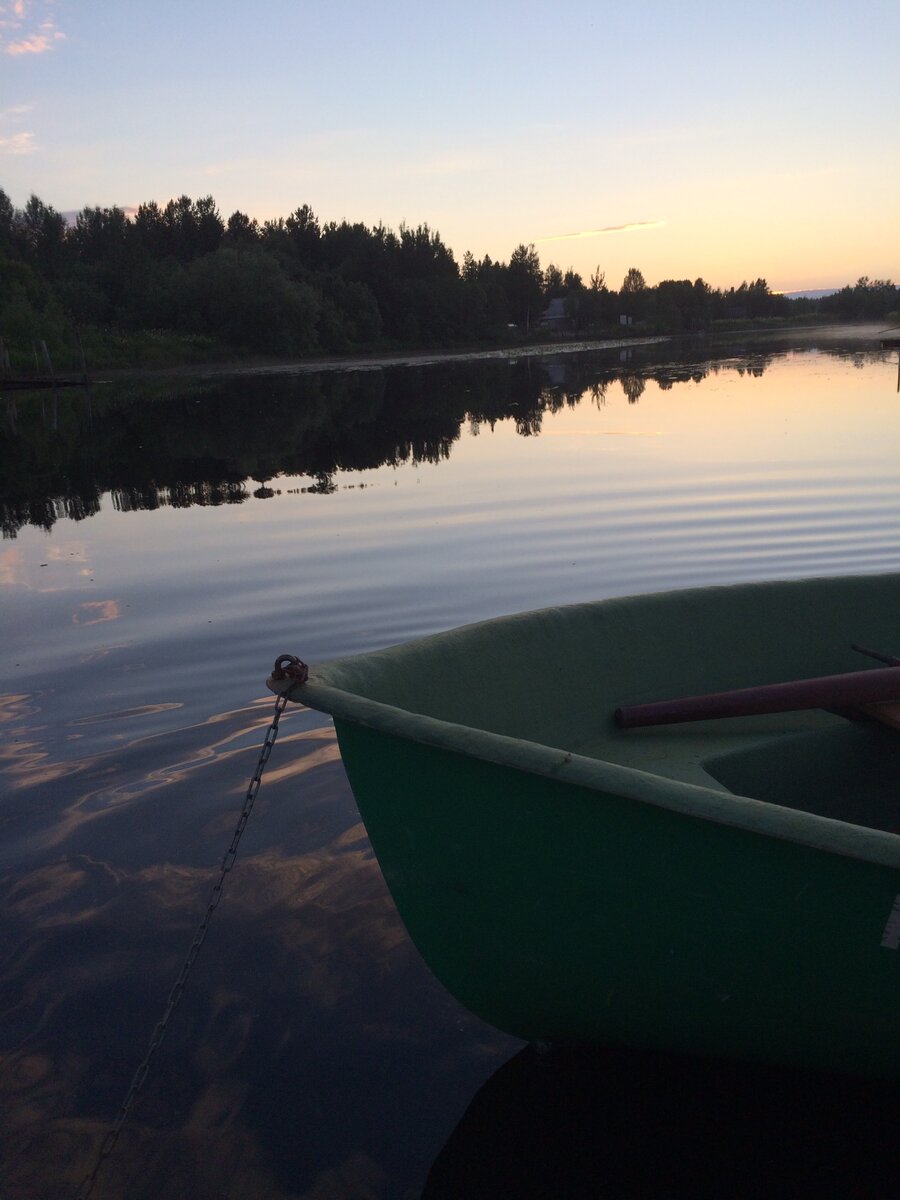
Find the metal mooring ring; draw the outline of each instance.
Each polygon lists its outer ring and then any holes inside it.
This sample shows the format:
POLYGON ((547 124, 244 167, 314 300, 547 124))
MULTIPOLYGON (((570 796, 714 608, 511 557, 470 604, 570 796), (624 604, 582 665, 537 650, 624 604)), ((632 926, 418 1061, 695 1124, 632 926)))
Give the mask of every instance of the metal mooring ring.
POLYGON ((281 655, 275 661, 271 678, 278 681, 289 678, 300 685, 308 680, 309 670, 308 665, 294 655, 281 655))

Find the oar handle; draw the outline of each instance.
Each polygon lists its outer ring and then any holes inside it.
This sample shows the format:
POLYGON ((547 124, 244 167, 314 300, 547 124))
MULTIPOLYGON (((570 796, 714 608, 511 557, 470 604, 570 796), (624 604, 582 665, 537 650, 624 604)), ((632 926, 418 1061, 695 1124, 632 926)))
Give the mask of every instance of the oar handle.
POLYGON ((900 666, 900 658, 875 651, 862 646, 856 643, 851 643, 851 649, 864 655, 890 666, 900 666))
POLYGON ((674 723, 810 709, 830 709, 900 700, 900 666, 887 667, 713 693, 619 708, 615 713, 616 724, 623 729, 674 723))

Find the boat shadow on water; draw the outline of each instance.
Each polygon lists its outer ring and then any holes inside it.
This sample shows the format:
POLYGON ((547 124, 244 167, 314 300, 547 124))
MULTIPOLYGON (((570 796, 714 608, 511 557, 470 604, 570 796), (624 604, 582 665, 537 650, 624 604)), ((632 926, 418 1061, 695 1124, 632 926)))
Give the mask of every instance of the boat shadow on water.
POLYGON ((684 1197, 689 1199, 797 1196, 886 1198, 897 1195, 900 1094, 893 1083, 651 1052, 603 1047, 562 1046, 543 1052, 529 1046, 500 1068, 479 1090, 429 1171, 421 1200, 491 1197, 684 1197))

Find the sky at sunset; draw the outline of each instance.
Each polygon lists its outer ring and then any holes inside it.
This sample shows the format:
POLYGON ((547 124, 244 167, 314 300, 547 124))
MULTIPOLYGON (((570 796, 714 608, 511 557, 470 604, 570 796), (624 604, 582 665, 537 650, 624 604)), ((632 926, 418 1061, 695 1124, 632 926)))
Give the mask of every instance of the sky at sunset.
POLYGON ((543 262, 575 267, 587 278, 598 265, 617 288, 630 265, 640 267, 648 282, 701 275, 716 287, 764 276, 775 291, 843 285, 862 275, 900 280, 900 9, 898 0, 715 2, 457 1, 438 5, 419 0, 178 1, 0 0, 0 185, 20 208, 33 192, 60 211, 213 194, 224 218, 237 208, 263 221, 308 203, 321 219, 432 226, 461 260, 465 250, 506 260, 517 243, 535 243, 543 262))

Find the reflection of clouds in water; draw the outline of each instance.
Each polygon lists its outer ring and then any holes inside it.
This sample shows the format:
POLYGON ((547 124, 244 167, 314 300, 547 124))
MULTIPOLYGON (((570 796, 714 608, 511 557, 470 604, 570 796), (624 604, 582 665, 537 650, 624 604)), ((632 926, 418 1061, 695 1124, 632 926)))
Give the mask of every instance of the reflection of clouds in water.
POLYGON ((87 543, 82 541, 72 542, 63 540, 57 542, 47 550, 47 562, 78 563, 88 563, 88 550, 87 543))
POLYGON ((73 719, 66 723, 70 726, 86 725, 118 720, 125 720, 141 716, 146 716, 176 710, 183 707, 182 702, 170 702, 147 705, 90 715, 73 719))
MULTIPOLYGON (((198 745, 196 736, 188 738, 191 749, 187 756, 110 785, 108 781, 109 764, 118 756, 112 751, 81 762, 90 765, 88 780, 101 780, 101 787, 86 791, 73 803, 62 810, 54 828, 46 832, 45 846, 56 846, 65 842, 79 827, 139 801, 150 802, 161 790, 177 788, 189 783, 199 788, 207 771, 230 766, 226 795, 237 796, 246 792, 246 747, 231 745, 251 734, 257 737, 269 720, 231 731, 206 745, 198 745)), ((302 761, 269 770, 266 775, 267 796, 273 784, 310 768, 302 761)), ((42 783, 52 768, 58 770, 59 776, 79 765, 71 762, 55 764, 42 770, 39 763, 32 764, 42 783)), ((280 748, 296 740, 320 740, 324 733, 317 731, 279 737, 280 748)), ((233 825, 234 814, 229 808, 211 827, 213 831, 233 825)), ((338 761, 339 754, 334 737, 318 761, 338 761)), ((129 745, 133 751, 137 745, 168 739, 168 733, 137 740, 129 745)), ((195 735, 203 726, 194 726, 188 732, 195 735)), ((151 749, 150 758, 155 762, 156 758, 151 749)))
POLYGON ((91 625, 118 619, 121 614, 120 601, 112 600, 82 602, 72 615, 72 623, 79 625, 91 625))
POLYGON ((72 580, 72 576, 57 568, 78 567, 77 576, 91 577, 94 569, 89 565, 87 544, 83 542, 61 542, 41 549, 42 559, 40 563, 33 553, 30 562, 22 548, 17 546, 8 546, 0 551, 0 587, 31 589, 37 588, 40 592, 50 592, 62 590, 62 581, 72 580))
MULTIPOLYGON (((109 1195, 154 1196, 170 1193, 212 1198, 228 1187, 230 1194, 296 1196, 296 1189, 277 1186, 256 1115, 272 1059, 292 1075, 322 1030, 326 1046, 340 1041, 336 1028, 345 1029, 351 1058, 361 1022, 376 1040, 408 1040, 404 975, 419 967, 386 890, 361 825, 357 823, 324 846, 294 857, 272 849, 239 862, 172 1030, 154 1069, 165 1082, 152 1081, 102 1178, 109 1195), (401 979, 400 985, 373 995, 373 986, 387 974, 401 979), (169 1105, 172 1088, 182 1099, 174 1129, 169 1105), (185 1191, 168 1190, 177 1178, 185 1191)), ((88 1168, 137 1060, 209 893, 211 870, 159 864, 132 873, 80 856, 39 868, 4 891, 5 906, 23 954, 13 956, 0 979, 3 994, 20 994, 22 1015, 32 1019, 30 1051, 0 1057, 0 1096, 15 1152, 9 1185, 25 1194, 64 1194, 88 1168)), ((384 1180, 385 1170, 360 1148, 337 1141, 329 1164, 310 1146, 311 1196, 340 1183, 339 1195, 361 1195, 384 1180)), ((339 1104, 335 1083, 315 1076, 304 1081, 302 1102, 317 1110, 339 1104)), ((329 769, 321 754, 313 753, 308 771, 329 769)))
MULTIPOLYGON (((34 724, 22 726, 19 741, 0 744, 0 771, 7 776, 6 788, 15 791, 42 787, 76 775, 85 776, 84 790, 67 806, 63 800, 52 829, 46 830, 46 845, 60 845, 79 824, 90 821, 108 809, 115 808, 162 788, 182 783, 214 764, 245 756, 248 744, 261 743, 261 732, 271 720, 271 702, 267 697, 246 708, 214 715, 203 722, 180 730, 177 741, 171 730, 141 735, 110 750, 76 759, 54 759, 48 727, 34 724), (136 774, 124 771, 123 763, 130 758, 136 762, 150 760, 153 768, 136 774), (190 747, 187 754, 170 762, 180 740, 190 747), (204 731, 216 730, 216 736, 204 742, 204 731)), ((182 708, 180 702, 164 702, 86 715, 66 722, 67 727, 150 719, 182 708)), ((16 720, 41 714, 38 706, 24 706, 25 697, 8 696, 0 699, 0 720, 16 720)), ((234 795, 247 785, 243 766, 228 779, 228 792, 234 795)), ((270 778, 301 769, 288 764, 270 772, 270 778)), ((281 735, 281 744, 306 735, 281 735)))
MULTIPOLYGON (((232 938, 256 942, 255 950, 280 963, 278 977, 297 993, 306 995, 318 1004, 332 1006, 356 987, 360 962, 389 959, 407 940, 388 895, 361 823, 356 823, 326 845, 304 855, 286 856, 275 848, 242 860, 226 886, 227 916, 232 938)), ((148 933, 163 933, 166 944, 155 949, 163 970, 146 972, 165 984, 173 961, 187 945, 217 876, 217 869, 163 863, 131 871, 79 854, 39 868, 18 879, 4 881, 0 886, 8 919, 16 930, 27 933, 30 963, 41 958, 42 947, 67 941, 67 936, 96 922, 123 944, 124 950, 114 950, 105 970, 115 974, 124 966, 121 956, 148 933)), ((52 954, 53 976, 28 975, 32 1001, 40 996, 49 1009, 63 999, 62 979, 83 988, 96 984, 96 968, 83 940, 77 937, 62 952, 52 954)), ((26 965, 12 960, 4 972, 7 985, 26 965)))
POLYGON ((93 917, 118 889, 124 874, 115 871, 110 865, 81 856, 76 860, 64 860, 36 870, 3 888, 10 917, 25 922, 33 930, 54 928, 62 924, 83 922, 93 917))
POLYGON ((0 695, 0 722, 24 720, 35 715, 40 711, 39 707, 32 702, 33 698, 30 693, 9 693, 0 695))
POLYGON ((53 762, 50 758, 50 752, 41 741, 34 739, 35 729, 23 729, 15 741, 0 745, 0 769, 10 777, 5 786, 12 791, 34 786, 43 786, 81 773, 91 765, 92 759, 53 762), (32 735, 32 740, 25 740, 25 732, 32 735))
POLYGON ((0 586, 15 586, 24 587, 27 583, 27 574, 24 556, 21 550, 17 547, 9 547, 0 551, 0 586))
POLYGON ((13 792, 25 787, 52 784, 62 779, 78 775, 90 764, 91 760, 52 761, 50 746, 40 736, 46 737, 46 727, 34 719, 43 716, 40 694, 23 693, 0 695, 0 724, 19 723, 16 727, 4 730, 4 737, 0 743, 0 776, 3 780, 3 790, 13 792))
MULTIPOLYGON (((85 665, 105 659, 116 652, 131 649, 129 642, 106 644, 80 656, 78 660, 80 665, 85 665)), ((133 671, 146 669, 146 663, 142 662, 129 663, 125 662, 118 665, 113 669, 121 673, 128 673, 133 671)))
MULTIPOLYGON (((94 1192, 98 1200, 182 1195, 205 1200, 236 1193, 266 1199, 398 1195, 409 1187, 408 1151, 395 1129, 435 1120, 427 1104, 463 1106, 475 1083, 508 1051, 509 1043, 462 1013, 427 972, 404 933, 351 798, 331 726, 308 727, 317 715, 290 708, 223 899, 148 1083, 94 1192)), ((16 819, 25 825, 34 868, 0 880, 9 953, 0 969, 0 1011, 8 1050, 0 1055, 0 1097, 10 1197, 72 1194, 90 1167, 166 1002, 207 902, 270 716, 271 700, 265 699, 183 729, 137 737, 76 764, 54 764, 32 728, 30 760, 12 759, 21 787, 16 819), (39 783, 56 771, 51 787, 39 783)), ((36 698, 16 695, 0 701, 0 711, 23 717, 36 698)), ((125 730, 146 714, 99 714, 125 730)))

